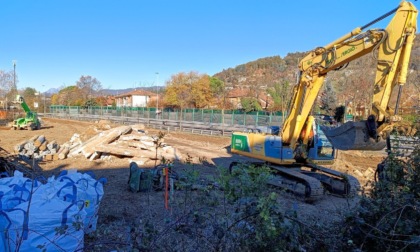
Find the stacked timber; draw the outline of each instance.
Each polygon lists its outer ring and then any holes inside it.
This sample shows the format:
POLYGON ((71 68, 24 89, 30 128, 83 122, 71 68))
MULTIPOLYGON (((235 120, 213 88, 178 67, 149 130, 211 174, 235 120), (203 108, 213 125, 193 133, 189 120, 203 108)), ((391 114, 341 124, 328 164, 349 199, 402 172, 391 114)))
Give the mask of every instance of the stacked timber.
POLYGON ((19 155, 26 158, 41 159, 45 158, 48 155, 52 155, 57 152, 59 148, 58 144, 54 141, 48 142, 48 141, 44 135, 38 135, 31 138, 32 139, 25 140, 15 146, 14 151, 19 155))
POLYGON ((71 139, 67 142, 61 145, 58 144, 56 140, 48 141, 44 135, 39 135, 35 136, 30 139, 22 141, 22 142, 16 145, 14 149, 16 153, 22 157, 48 161, 53 160, 58 160, 65 159, 70 151, 78 146, 82 143, 80 139, 78 134, 74 134, 71 139))
POLYGON ((163 159, 172 160, 176 160, 180 158, 180 156, 173 147, 167 145, 163 142, 163 138, 160 139, 156 136, 148 136, 144 126, 145 125, 141 125, 126 126, 122 126, 100 132, 100 133, 94 136, 70 151, 68 155, 71 157, 78 155, 82 155, 86 158, 90 160, 102 159, 105 160, 111 157, 128 158, 130 162, 135 162, 141 165, 150 165, 158 163, 163 159))

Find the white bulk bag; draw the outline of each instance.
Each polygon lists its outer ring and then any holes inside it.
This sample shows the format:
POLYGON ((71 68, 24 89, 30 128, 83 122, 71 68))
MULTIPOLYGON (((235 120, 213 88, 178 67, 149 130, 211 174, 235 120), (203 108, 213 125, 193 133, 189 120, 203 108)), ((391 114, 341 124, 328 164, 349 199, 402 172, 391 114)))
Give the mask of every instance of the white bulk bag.
POLYGON ((34 187, 36 188, 38 187, 40 183, 39 184, 37 180, 32 181, 31 179, 24 177, 22 172, 16 170, 15 172, 14 170, 14 176, 10 177, 4 177, 0 178, 0 186, 7 186, 12 187, 16 185, 21 186, 23 186, 28 189, 28 190, 32 188, 32 182, 34 183, 34 187))
MULTIPOLYGON (((103 179, 96 180, 93 176, 87 173, 82 174, 77 172, 78 173, 73 173, 63 174, 57 177, 57 181, 71 183, 75 183, 77 190, 76 196, 77 194, 76 201, 84 201, 84 208, 87 214, 84 224, 84 231, 88 234, 96 230, 97 223, 98 217, 99 206, 104 194, 103 185, 106 181, 103 179)), ((75 192, 70 192, 71 188, 67 187, 62 190, 59 195, 73 194, 75 192)))
POLYGON ((27 251, 69 251, 82 250, 84 242, 83 221, 86 217, 86 213, 83 208, 83 202, 67 202, 57 197, 49 199, 43 195, 34 194, 29 205, 29 202, 25 202, 16 206, 15 208, 10 210, 0 211, 0 222, 8 223, 4 230, 0 230, 5 239, 5 251, 18 251, 22 252, 27 251))

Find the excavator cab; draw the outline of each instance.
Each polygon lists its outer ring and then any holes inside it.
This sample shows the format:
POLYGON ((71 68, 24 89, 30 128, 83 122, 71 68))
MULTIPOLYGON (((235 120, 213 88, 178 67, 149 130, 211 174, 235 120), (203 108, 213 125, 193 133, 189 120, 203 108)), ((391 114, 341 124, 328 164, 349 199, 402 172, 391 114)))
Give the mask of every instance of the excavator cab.
POLYGON ((328 165, 334 163, 335 151, 335 147, 331 143, 325 134, 322 128, 322 124, 315 120, 312 126, 312 132, 311 140, 308 147, 307 153, 308 160, 310 163, 328 165))

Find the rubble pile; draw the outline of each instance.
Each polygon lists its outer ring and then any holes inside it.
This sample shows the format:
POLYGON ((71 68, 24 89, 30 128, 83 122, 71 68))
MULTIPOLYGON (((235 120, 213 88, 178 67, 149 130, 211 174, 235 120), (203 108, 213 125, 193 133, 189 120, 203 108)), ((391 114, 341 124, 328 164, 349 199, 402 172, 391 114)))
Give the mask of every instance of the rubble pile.
POLYGON ((164 158, 168 160, 177 160, 181 158, 174 147, 164 144, 164 139, 157 136, 149 136, 145 130, 145 126, 142 124, 126 126, 121 126, 100 132, 76 147, 71 149, 68 155, 70 158, 78 155, 82 155, 86 158, 92 161, 98 159, 106 160, 112 157, 126 158, 130 158, 129 162, 135 162, 139 165, 154 165, 164 158))
POLYGON ((135 162, 139 165, 157 165, 163 158, 167 160, 179 160, 180 156, 174 148, 164 143, 164 139, 157 136, 148 136, 143 124, 128 126, 120 126, 115 128, 105 127, 102 126, 103 131, 95 128, 94 134, 89 134, 90 138, 85 134, 74 134, 69 141, 61 145, 54 140, 49 142, 44 135, 35 136, 16 145, 14 149, 16 153, 24 157, 47 161, 54 160, 59 160, 82 155, 91 161, 98 159, 106 160, 112 157, 125 158, 130 158, 128 162, 135 162))
POLYGON ((65 159, 71 148, 73 148, 81 143, 78 142, 73 142, 78 139, 74 135, 69 141, 62 145, 60 145, 54 140, 48 141, 44 135, 37 135, 29 139, 24 141, 20 143, 15 146, 14 151, 19 155, 27 158, 31 158, 39 160, 43 159, 44 160, 54 160, 65 159))

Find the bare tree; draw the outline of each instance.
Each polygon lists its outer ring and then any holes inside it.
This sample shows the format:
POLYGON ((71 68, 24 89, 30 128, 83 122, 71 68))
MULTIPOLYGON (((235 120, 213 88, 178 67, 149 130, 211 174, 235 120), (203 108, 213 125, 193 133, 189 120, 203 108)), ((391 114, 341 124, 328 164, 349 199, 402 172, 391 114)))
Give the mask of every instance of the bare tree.
POLYGON ((76 86, 82 91, 83 99, 87 101, 88 100, 93 98, 93 96, 97 94, 102 88, 101 82, 95 78, 89 75, 85 76, 83 74, 77 82, 76 81, 76 86))
POLYGON ((320 108, 325 111, 328 115, 332 115, 335 109, 337 102, 336 93, 332 84, 331 84, 328 80, 323 88, 323 91, 320 96, 320 108))
MULTIPOLYGON (((14 72, 12 71, 6 72, 2 70, 0 70, 0 94, 1 98, 10 101, 14 100, 17 92, 16 87, 14 81, 14 72)), ((16 75, 16 83, 18 82, 17 77, 16 75)))

